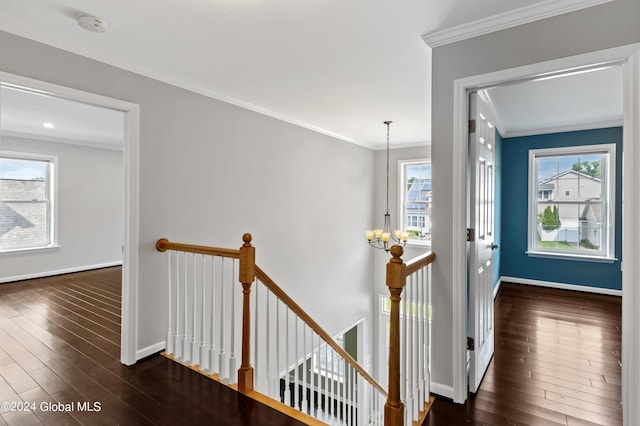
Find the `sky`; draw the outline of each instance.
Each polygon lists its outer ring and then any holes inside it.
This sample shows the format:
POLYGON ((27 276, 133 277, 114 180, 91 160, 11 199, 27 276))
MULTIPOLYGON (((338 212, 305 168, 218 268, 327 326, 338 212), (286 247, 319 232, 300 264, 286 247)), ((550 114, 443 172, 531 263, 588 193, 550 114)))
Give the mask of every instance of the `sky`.
POLYGON ((0 158, 0 179, 17 179, 30 180, 45 177, 46 162, 14 159, 0 158))
POLYGON ((431 164, 417 164, 413 165, 406 165, 406 175, 407 179, 414 177, 420 179, 431 179, 431 164))
POLYGON ((538 159, 538 179, 541 180, 549 178, 566 171, 572 169, 572 165, 577 162, 581 163, 585 161, 592 162, 592 161, 601 160, 601 154, 589 154, 591 155, 573 156, 564 156, 544 157, 538 159))

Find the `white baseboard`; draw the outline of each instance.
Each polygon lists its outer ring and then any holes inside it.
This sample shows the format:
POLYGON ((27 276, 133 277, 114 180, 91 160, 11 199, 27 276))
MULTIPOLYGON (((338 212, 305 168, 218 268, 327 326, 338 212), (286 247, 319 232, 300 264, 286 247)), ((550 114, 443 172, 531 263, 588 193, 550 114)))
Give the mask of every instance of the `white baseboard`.
POLYGON ((433 394, 453 400, 454 398, 454 390, 452 386, 442 384, 433 382, 431 382, 430 386, 430 390, 432 394, 433 394))
POLYGON ((493 295, 494 301, 499 291, 500 287, 502 283, 502 277, 500 277, 497 284, 495 286, 493 291, 493 295))
POLYGON ((166 346, 165 341, 160 342, 156 343, 143 348, 136 351, 136 361, 140 360, 149 356, 155 354, 164 350, 166 346))
POLYGON ((593 293, 607 295, 622 296, 622 291, 620 290, 583 286, 561 283, 512 277, 500 277, 500 282, 510 282, 520 284, 532 285, 551 288, 552 288, 593 293))
POLYGON ((5 283, 45 277, 60 275, 77 272, 87 271, 90 270, 122 265, 122 261, 118 261, 114 262, 110 262, 101 264, 91 265, 69 268, 58 270, 40 272, 18 276, 8 277, 4 277, 0 278, 0 283, 5 283))

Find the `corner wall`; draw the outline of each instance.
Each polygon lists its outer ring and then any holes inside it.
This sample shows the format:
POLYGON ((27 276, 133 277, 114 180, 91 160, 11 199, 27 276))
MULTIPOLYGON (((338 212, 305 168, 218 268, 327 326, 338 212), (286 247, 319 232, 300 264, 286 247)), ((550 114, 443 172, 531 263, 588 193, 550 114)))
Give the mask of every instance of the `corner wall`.
MULTIPOLYGON (((432 380, 450 389, 449 397, 453 397, 454 385, 454 375, 454 347, 459 348, 464 342, 453 342, 453 287, 460 288, 460 283, 452 283, 454 260, 460 250, 461 241, 453 241, 452 232, 463 224, 454 223, 452 213, 455 199, 453 168, 455 155, 452 141, 454 137, 454 82, 459 79, 517 67, 640 42, 640 27, 637 22, 640 15, 640 3, 636 0, 618 0, 609 3, 515 27, 436 48, 432 52, 432 113, 433 187, 434 199, 439 201, 434 205, 433 214, 434 229, 433 236, 433 246, 438 256, 433 271, 433 279, 440 284, 433 296, 435 304, 443 307, 439 312, 434 311, 434 322, 442 325, 433 331, 432 338, 435 342, 432 361, 432 380)), ((457 389, 459 395, 466 394, 463 389, 457 389)))

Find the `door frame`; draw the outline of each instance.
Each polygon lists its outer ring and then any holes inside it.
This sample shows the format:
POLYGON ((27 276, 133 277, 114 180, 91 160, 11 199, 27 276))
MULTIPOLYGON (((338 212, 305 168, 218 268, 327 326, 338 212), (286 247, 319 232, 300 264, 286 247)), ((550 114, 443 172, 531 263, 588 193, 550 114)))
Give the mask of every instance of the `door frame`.
MULTIPOLYGON (((529 78, 533 76, 602 63, 622 63, 624 67, 623 193, 623 224, 624 228, 622 245, 625 258, 634 260, 640 252, 640 227, 633 222, 640 213, 638 205, 640 201, 640 174, 634 170, 634 164, 640 164, 640 147, 635 146, 640 142, 640 43, 514 68, 454 80, 453 142, 453 175, 452 280, 453 351, 453 400, 462 404, 467 398, 466 353, 467 315, 466 215, 467 209, 467 169, 468 149, 467 145, 468 95, 470 91, 529 78)), ((640 418, 640 409, 632 403, 640 398, 640 367, 636 367, 634 362, 640 354, 640 329, 634 330, 632 325, 640 320, 640 292, 633 288, 634 277, 640 272, 640 268, 632 262, 624 262, 623 274, 622 357, 630 361, 622 364, 622 399, 625 407, 623 415, 624 425, 630 425, 640 418)))
POLYGON ((139 105, 129 102, 72 88, 0 71, 0 81, 30 88, 75 101, 125 112, 123 155, 124 169, 124 234, 122 282, 121 330, 121 362, 126 365, 133 365, 137 360, 137 314, 139 234, 139 105))

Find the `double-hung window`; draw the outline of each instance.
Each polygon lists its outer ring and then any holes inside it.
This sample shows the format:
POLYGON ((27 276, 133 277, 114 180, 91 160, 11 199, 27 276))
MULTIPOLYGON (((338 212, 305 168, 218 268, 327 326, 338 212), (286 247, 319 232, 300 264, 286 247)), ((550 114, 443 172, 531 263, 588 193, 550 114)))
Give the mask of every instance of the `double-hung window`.
POLYGON ((568 257, 610 261, 614 261, 615 189, 615 144, 602 144, 585 146, 530 150, 529 155, 529 216, 528 253, 533 256, 538 255, 568 257))
POLYGON ((432 184, 431 161, 426 159, 418 160, 403 160, 399 162, 400 176, 400 201, 401 199, 400 229, 408 232, 409 236, 409 242, 420 243, 430 243, 431 239, 432 184))
POLYGON ((55 246, 55 178, 56 157, 42 155, 0 151, 0 252, 46 248, 55 246))

